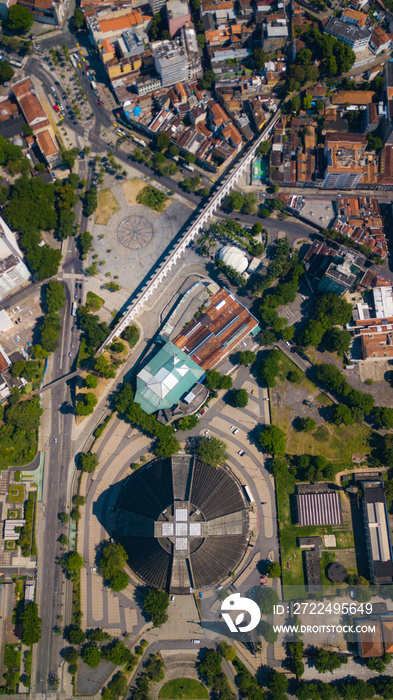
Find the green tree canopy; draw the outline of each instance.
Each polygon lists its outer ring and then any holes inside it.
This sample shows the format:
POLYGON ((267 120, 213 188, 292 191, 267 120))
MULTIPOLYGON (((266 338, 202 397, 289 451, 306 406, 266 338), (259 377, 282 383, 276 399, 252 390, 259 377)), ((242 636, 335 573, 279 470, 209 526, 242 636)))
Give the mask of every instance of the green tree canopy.
POLYGON ((70 573, 80 571, 84 564, 84 560, 82 556, 78 552, 74 550, 67 553, 62 556, 61 560, 61 564, 64 569, 70 573))
POLYGON ((151 588, 145 594, 143 605, 143 609, 148 614, 152 621, 154 627, 158 627, 164 624, 168 618, 166 611, 169 603, 169 596, 167 592, 159 589, 151 588))
POLYGON ((265 453, 280 456, 284 455, 286 451, 286 444, 285 433, 276 425, 271 424, 263 427, 259 435, 259 442, 262 449, 265 453))
POLYGON ((23 627, 21 639, 22 643, 29 647, 34 644, 38 643, 41 637, 41 619, 38 615, 38 606, 34 601, 30 601, 25 604, 25 607, 21 617, 23 627))
POLYGON ((256 354, 252 351, 248 350, 244 350, 246 351, 242 351, 239 355, 239 363, 242 365, 247 366, 251 365, 255 362, 256 358, 256 354))
POLYGON ((125 549, 120 543, 108 542, 102 547, 100 560, 99 564, 101 572, 106 579, 110 580, 117 572, 122 570, 127 560, 127 555, 125 549))
POLYGON ((0 63, 0 83, 3 84, 11 79, 14 75, 14 71, 12 67, 6 60, 2 60, 0 63))
POLYGON ((210 439, 206 438, 201 438, 198 443, 196 451, 202 461, 211 466, 216 467, 219 463, 223 463, 227 457, 226 452, 227 447, 225 443, 217 438, 213 436, 210 439))
POLYGON ((53 313, 58 311, 63 308, 65 303, 65 299, 64 284, 57 280, 51 280, 45 287, 45 302, 46 308, 49 313, 53 313))
POLYGON ((26 7, 18 5, 12 5, 8 10, 7 18, 5 23, 8 30, 13 34, 22 35, 26 34, 31 28, 33 24, 33 16, 26 7))
POLYGON ((235 389, 231 391, 229 401, 232 406, 240 408, 245 408, 248 404, 248 392, 244 389, 235 389))
POLYGON ((382 428, 388 430, 393 429, 393 408, 378 406, 374 408, 372 416, 378 428, 382 428))
POLYGON ((97 668, 100 663, 102 655, 101 651, 96 645, 92 644, 88 644, 82 651, 81 655, 84 662, 91 668, 97 668))
POLYGON ((280 578, 281 576, 281 567, 279 563, 278 562, 270 561, 267 567, 267 573, 270 579, 271 578, 280 578))
POLYGON ((79 458, 79 463, 82 470, 89 473, 92 473, 98 464, 98 456, 94 453, 89 452, 85 453, 80 453, 79 458))

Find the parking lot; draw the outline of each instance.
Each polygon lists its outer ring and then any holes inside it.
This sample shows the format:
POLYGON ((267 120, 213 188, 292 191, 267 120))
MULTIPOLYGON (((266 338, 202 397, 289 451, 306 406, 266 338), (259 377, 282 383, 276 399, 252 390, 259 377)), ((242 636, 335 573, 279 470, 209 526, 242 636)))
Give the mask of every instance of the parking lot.
POLYGON ((6 332, 1 334, 1 343, 5 351, 9 355, 18 350, 23 350, 27 351, 30 345, 33 344, 33 333, 37 320, 42 314, 40 302, 40 290, 37 290, 33 295, 24 301, 19 303, 18 306, 4 306, 14 325, 13 328, 6 332))

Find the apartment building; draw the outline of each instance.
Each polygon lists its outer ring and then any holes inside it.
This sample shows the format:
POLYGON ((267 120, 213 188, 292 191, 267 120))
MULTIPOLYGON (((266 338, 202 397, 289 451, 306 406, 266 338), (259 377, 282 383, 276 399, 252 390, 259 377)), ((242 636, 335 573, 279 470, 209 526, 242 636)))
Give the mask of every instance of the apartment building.
POLYGON ((349 133, 343 134, 334 132, 327 135, 324 152, 326 163, 326 167, 322 187, 330 189, 354 189, 360 182, 371 184, 377 183, 378 165, 375 154, 366 152, 367 140, 365 136, 355 133, 349 133))
POLYGON ((368 28, 358 26, 342 19, 334 18, 330 18, 324 28, 325 32, 333 36, 344 43, 348 45, 356 52, 360 51, 368 46, 370 38, 370 32, 368 28))

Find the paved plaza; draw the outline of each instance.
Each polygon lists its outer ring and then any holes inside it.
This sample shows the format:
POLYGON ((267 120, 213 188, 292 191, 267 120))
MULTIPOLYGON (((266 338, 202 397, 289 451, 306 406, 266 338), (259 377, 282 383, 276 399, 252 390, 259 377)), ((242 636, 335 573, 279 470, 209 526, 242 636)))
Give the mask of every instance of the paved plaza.
MULTIPOLYGON (((193 212, 184 202, 175 197, 161 214, 139 204, 128 205, 122 184, 117 182, 111 189, 119 208, 110 218, 107 225, 95 223, 92 229, 94 240, 87 264, 91 265, 95 260, 98 264, 99 274, 97 278, 101 281, 108 281, 106 274, 111 273, 109 279, 118 276, 117 282, 130 293, 134 292, 155 265, 171 242, 193 212)), ((195 261, 201 259, 192 251, 188 251, 187 258, 191 256, 195 257, 195 261)))

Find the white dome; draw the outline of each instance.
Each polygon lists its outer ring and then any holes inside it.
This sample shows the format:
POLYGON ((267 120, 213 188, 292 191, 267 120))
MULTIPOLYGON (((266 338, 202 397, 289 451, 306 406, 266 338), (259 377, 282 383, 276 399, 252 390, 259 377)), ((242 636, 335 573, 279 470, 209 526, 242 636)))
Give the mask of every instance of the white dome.
POLYGON ((235 269, 239 274, 243 273, 247 269, 248 265, 248 260, 246 256, 242 250, 234 246, 224 246, 218 251, 217 255, 220 260, 225 264, 230 266, 235 269))

